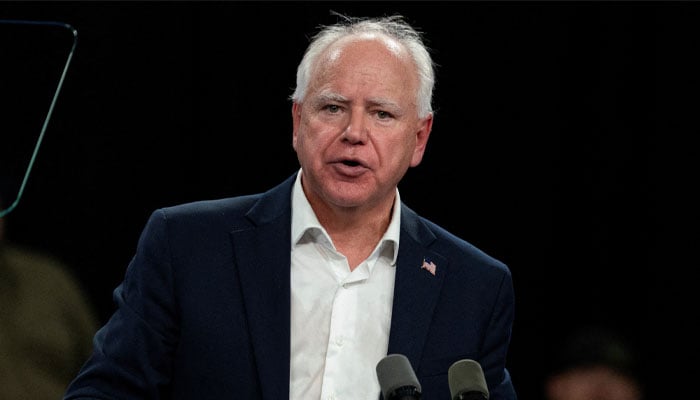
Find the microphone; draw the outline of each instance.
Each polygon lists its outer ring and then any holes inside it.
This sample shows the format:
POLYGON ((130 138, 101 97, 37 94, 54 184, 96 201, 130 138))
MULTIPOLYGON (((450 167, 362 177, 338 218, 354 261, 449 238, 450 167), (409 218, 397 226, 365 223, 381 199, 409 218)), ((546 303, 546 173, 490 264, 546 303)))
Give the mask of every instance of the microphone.
POLYGON ((452 364, 448 371, 448 380, 452 400, 488 400, 489 394, 483 371, 479 363, 470 359, 463 359, 452 364))
POLYGON ((391 354, 380 360, 376 367, 376 372, 384 400, 417 400, 421 399, 421 387, 413 369, 407 357, 400 354, 391 354))

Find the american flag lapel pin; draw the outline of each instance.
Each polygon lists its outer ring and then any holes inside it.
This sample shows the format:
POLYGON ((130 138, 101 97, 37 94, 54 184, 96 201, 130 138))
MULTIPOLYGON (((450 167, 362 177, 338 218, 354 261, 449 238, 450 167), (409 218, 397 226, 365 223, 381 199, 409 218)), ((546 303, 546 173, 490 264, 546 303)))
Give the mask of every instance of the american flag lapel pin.
POLYGON ((424 269, 431 273, 434 277, 436 273, 436 265, 430 260, 426 258, 424 258, 420 269, 424 269))

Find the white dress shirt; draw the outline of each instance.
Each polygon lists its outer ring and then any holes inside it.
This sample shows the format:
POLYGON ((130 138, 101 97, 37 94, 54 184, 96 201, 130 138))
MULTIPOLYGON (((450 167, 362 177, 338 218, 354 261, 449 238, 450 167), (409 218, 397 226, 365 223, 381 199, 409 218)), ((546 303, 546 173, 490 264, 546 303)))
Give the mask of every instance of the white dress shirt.
POLYGON ((376 365, 387 354, 393 297, 396 258, 398 253, 400 229, 400 201, 397 189, 390 225, 370 256, 351 272, 346 257, 337 252, 325 229, 321 226, 302 189, 300 170, 292 194, 291 293, 291 341, 290 400, 377 400, 381 390, 376 375, 376 365))

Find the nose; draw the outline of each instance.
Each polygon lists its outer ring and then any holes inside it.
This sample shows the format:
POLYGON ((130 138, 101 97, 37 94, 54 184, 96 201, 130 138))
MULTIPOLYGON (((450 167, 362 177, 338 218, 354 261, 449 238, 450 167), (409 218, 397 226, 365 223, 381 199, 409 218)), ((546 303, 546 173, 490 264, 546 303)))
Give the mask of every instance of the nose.
POLYGON ((353 144, 361 143, 365 142, 369 133, 369 125, 365 115, 361 112, 352 112, 348 121, 348 123, 343 133, 343 139, 353 144))

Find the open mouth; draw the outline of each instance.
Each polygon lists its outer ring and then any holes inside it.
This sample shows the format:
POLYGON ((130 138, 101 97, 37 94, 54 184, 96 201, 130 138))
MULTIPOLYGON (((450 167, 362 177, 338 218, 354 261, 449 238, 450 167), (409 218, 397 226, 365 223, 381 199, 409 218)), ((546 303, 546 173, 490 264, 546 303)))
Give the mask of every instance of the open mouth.
POLYGON ((350 160, 346 160, 342 161, 342 164, 352 167, 360 166, 362 165, 358 162, 350 160))

